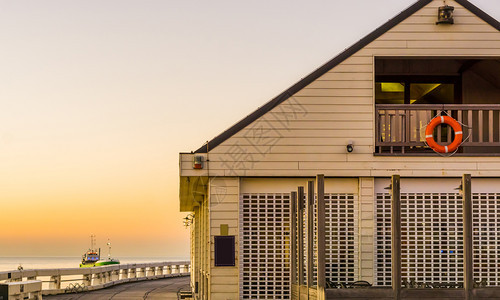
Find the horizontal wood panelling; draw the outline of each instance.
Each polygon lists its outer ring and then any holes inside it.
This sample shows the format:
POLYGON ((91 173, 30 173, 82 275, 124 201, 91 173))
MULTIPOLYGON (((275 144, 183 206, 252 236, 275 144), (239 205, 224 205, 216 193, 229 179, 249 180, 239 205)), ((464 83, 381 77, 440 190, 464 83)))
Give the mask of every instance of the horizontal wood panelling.
MULTIPOLYGON (((257 161, 255 162, 248 162, 245 164, 235 164, 235 168, 242 169, 246 169, 244 168, 255 170, 298 170, 298 162, 294 161, 295 162, 284 162, 268 161, 270 162, 264 161, 257 161)), ((228 162, 232 161, 228 161, 226 162, 212 162, 212 167, 215 169, 227 169, 228 162)), ((235 162, 239 162, 238 160, 235 162)))
MULTIPOLYGON (((364 121, 369 121, 373 120, 373 116, 371 111, 367 112, 337 112, 312 112, 308 111, 307 114, 307 121, 296 121, 299 122, 324 121, 335 121, 339 122, 344 121, 351 121, 355 120, 364 121)), ((255 124, 260 123, 266 121, 288 121, 292 118, 288 115, 284 114, 267 114, 266 117, 256 122, 255 124)), ((316 105, 321 105, 320 103, 316 105)), ((329 105, 328 103, 324 105, 329 105)))
MULTIPOLYGON (((267 146, 256 146, 248 147, 246 153, 253 154, 267 155, 270 154, 276 155, 291 154, 293 155, 298 154, 318 154, 341 153, 346 151, 346 145, 337 145, 333 146, 329 145, 325 146, 316 146, 312 149, 309 145, 293 146, 288 146, 274 145, 271 152, 265 153, 270 148, 267 146)), ((234 146, 218 146, 222 149, 216 149, 220 151, 214 153, 228 156, 227 152, 233 151, 234 146)), ((370 158, 373 157, 373 151, 371 148, 363 147, 363 149, 367 148, 366 149, 365 155, 369 155, 370 158)), ((362 151, 360 154, 360 149, 356 148, 356 154, 358 155, 363 153, 362 151)))
MULTIPOLYGON (((328 129, 335 127, 333 125, 338 125, 338 123, 332 123, 331 127, 325 126, 319 126, 315 128, 307 129, 308 128, 300 129, 295 129, 297 128, 286 130, 274 131, 273 128, 267 128, 268 132, 261 135, 259 132, 259 138, 287 137, 316 138, 340 138, 344 137, 357 138, 363 137, 368 138, 373 137, 371 129, 372 123, 365 124, 366 128, 350 129, 328 129)), ((246 137, 245 132, 239 133, 234 137, 246 137)), ((364 127, 362 123, 356 126, 364 127)), ((249 137, 250 141, 253 138, 249 137)), ((345 122, 351 122, 346 120, 345 122)), ((324 122, 319 124, 325 124, 324 122)))
POLYGON ((366 89, 368 88, 360 89, 343 89, 339 88, 319 89, 315 89, 305 88, 296 94, 296 96, 335 96, 340 97, 338 96, 351 97, 357 97, 372 96, 372 89, 366 89))
MULTIPOLYGON (((344 146, 340 150, 344 153, 336 153, 314 154, 309 153, 307 154, 294 154, 290 153, 282 154, 267 154, 261 158, 262 160, 269 161, 294 162, 301 161, 319 162, 317 161, 328 161, 332 162, 347 161, 347 153, 344 146)), ((220 158, 214 158, 214 162, 220 159, 224 159, 224 155, 220 158)), ((256 155, 256 159, 261 157, 256 155)))
POLYGON ((344 81, 326 80, 323 80, 319 81, 315 81, 306 87, 308 89, 349 89, 353 88, 366 89, 372 89, 373 87, 373 83, 371 80, 359 81, 344 81))
POLYGON ((378 40, 387 41, 399 40, 416 41, 472 41, 498 41, 500 33, 499 32, 477 33, 464 33, 450 32, 428 33, 410 33, 392 32, 388 32, 381 36, 378 40))
MULTIPOLYGON (((256 134, 259 138, 266 137, 286 137, 280 131, 308 130, 309 129, 318 131, 326 129, 326 130, 331 129, 332 131, 339 130, 364 130, 362 129, 371 130, 373 126, 372 122, 368 120, 357 120, 354 118, 350 120, 338 120, 316 121, 289 121, 288 123, 277 121, 269 121, 263 122, 254 127, 247 129, 246 132, 242 132, 234 136, 234 138, 245 137, 248 139, 253 139, 256 134), (258 129, 258 133, 254 132, 258 129)), ((309 137, 313 137, 318 135, 323 136, 323 132, 319 132, 313 133, 312 131, 309 137)))
MULTIPOLYGON (((406 21, 405 19, 405 24, 428 24, 436 21, 437 17, 437 14, 428 15, 418 14, 420 15, 416 15, 409 17, 406 21)), ((458 15, 454 14, 454 18, 457 24, 466 25, 471 25, 484 24, 484 21, 474 16, 462 15, 458 15)))
MULTIPOLYGON (((407 41, 408 48, 427 48, 446 49, 450 48, 457 49, 500 49, 500 41, 499 40, 495 41, 482 41, 484 42, 476 41, 407 41)), ((500 32, 499 35, 500 38, 500 32)))
MULTIPOLYGON (((228 235, 232 235, 237 236, 239 234, 238 227, 234 228, 228 228, 228 235)), ((214 236, 217 235, 221 235, 220 228, 211 228, 210 230, 210 234, 214 236)), ((236 253, 238 253, 238 249, 236 249, 236 253)))
MULTIPOLYGON (((213 221, 216 222, 220 222, 223 224, 227 224, 228 221, 233 222, 234 222, 234 217, 233 213, 234 211, 231 205, 231 209, 229 209, 222 211, 218 210, 217 212, 214 212, 214 217, 213 221)), ((219 225, 212 225, 218 228, 219 225)))
POLYGON ((238 195, 239 187, 229 186, 224 183, 211 181, 211 185, 212 188, 210 194, 211 196, 215 196, 220 194, 220 192, 218 189, 218 187, 223 187, 224 189, 224 194, 227 195, 238 195))
POLYGON ((432 56, 453 57, 460 56, 483 57, 493 56, 495 57, 499 56, 500 49, 453 49, 451 48, 438 50, 430 48, 408 48, 404 49, 364 49, 359 51, 365 52, 369 52, 376 56, 413 56, 417 57, 426 56, 424 57, 432 56))
POLYGON ((409 33, 434 32, 465 32, 463 33, 472 32, 481 32, 479 33, 488 32, 497 32, 495 28, 490 25, 485 23, 481 24, 472 25, 462 24, 455 24, 452 26, 438 26, 434 24, 410 24, 402 23, 391 30, 390 32, 405 32, 409 33))
MULTIPOLYGON (((211 228, 216 229, 220 229, 220 225, 223 224, 228 224, 229 227, 238 227, 238 220, 233 217, 232 219, 229 219, 226 217, 230 215, 228 214, 225 215, 226 218, 221 219, 217 218, 217 219, 214 218, 211 223, 211 228)), ((238 211, 237 209, 236 212, 238 211)))
POLYGON ((372 70, 372 66, 371 64, 367 64, 353 65, 340 64, 331 70, 331 72, 340 73, 362 73, 366 72, 366 73, 370 72, 371 74, 372 70))
MULTIPOLYGON (((346 146, 345 142, 350 138, 346 137, 344 138, 327 138, 329 139, 321 138, 279 138, 279 145, 298 146, 308 145, 311 146, 317 146, 324 145, 322 146, 342 145, 346 146)), ((270 143, 266 144, 252 143, 252 140, 244 138, 238 138, 236 137, 231 140, 232 144, 227 143, 226 145, 252 146, 256 145, 257 146, 261 145, 264 146, 272 147, 270 143)), ((355 142, 357 146, 358 145, 372 146, 373 142, 371 138, 357 138, 355 142)), ((192 167, 192 163, 188 166, 192 167)))
POLYGON ((234 284, 238 284, 238 277, 230 276, 223 276, 217 275, 216 277, 212 278, 212 285, 219 285, 234 284))
POLYGON ((407 48, 407 41, 392 41, 376 40, 365 47, 364 49, 383 49, 387 48, 394 49, 407 48))
POLYGON ((288 116, 289 121, 291 119, 290 114, 294 114, 294 119, 299 120, 307 121, 307 114, 310 112, 318 112, 323 113, 328 112, 332 113, 353 112, 357 113, 372 112, 374 108, 372 103, 353 105, 336 105, 336 103, 330 103, 332 104, 318 105, 310 105, 308 104, 300 105, 300 108, 296 108, 296 106, 288 104, 283 104, 281 109, 276 109, 271 112, 274 115, 278 115, 281 113, 288 116))
POLYGON ((330 71, 320 77, 318 80, 335 80, 339 81, 364 80, 373 80, 373 75, 372 71, 367 72, 351 73, 352 72, 346 73, 337 73, 330 71))
POLYGON ((238 204, 234 202, 235 197, 231 199, 232 202, 225 201, 224 202, 225 198, 220 198, 219 202, 217 200, 212 203, 211 204, 211 217, 215 220, 219 219, 222 220, 227 220, 228 218, 228 212, 233 212, 238 211, 238 204))
POLYGON ((372 64, 373 60, 373 57, 369 55, 365 56, 358 56, 354 55, 346 59, 342 64, 349 65, 357 65, 368 64, 372 64))
MULTIPOLYGON (((356 105, 360 104, 369 105, 373 105, 373 101, 372 96, 356 97, 314 97, 306 96, 308 97, 298 96, 293 96, 292 98, 293 100, 287 105, 301 105, 299 106, 308 105, 356 105)), ((269 115, 274 116, 274 113, 269 113, 261 118, 267 119, 269 115)), ((335 115, 335 112, 329 113, 335 115)), ((343 113, 339 112, 337 116, 343 113)), ((305 112, 310 113, 310 110, 305 112)), ((355 113, 360 113, 358 112, 352 112, 355 113)))

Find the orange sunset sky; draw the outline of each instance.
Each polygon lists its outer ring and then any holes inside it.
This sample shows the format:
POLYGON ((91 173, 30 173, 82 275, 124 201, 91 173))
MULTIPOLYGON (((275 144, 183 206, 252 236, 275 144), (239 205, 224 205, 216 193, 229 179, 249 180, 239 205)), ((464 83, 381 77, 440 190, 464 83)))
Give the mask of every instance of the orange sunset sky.
MULTIPOLYGON (((189 257, 188 230, 181 225, 185 213, 178 213, 178 153, 194 150, 230 126, 413 3, 409 0, 249 1, 88 0, 0 1, 0 256, 80 256, 89 246, 89 235, 96 234, 98 246, 104 248, 107 238, 111 238, 114 256, 146 256, 189 257)), ((495 18, 500 19, 500 0, 470 0, 495 18)))

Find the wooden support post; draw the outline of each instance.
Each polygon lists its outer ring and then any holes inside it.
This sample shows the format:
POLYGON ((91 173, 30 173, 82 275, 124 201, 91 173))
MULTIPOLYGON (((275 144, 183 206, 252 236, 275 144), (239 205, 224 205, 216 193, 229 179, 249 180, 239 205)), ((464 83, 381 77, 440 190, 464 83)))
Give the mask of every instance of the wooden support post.
POLYGON ((392 286, 394 299, 397 300, 402 299, 400 298, 401 290, 401 284, 402 280, 401 275, 401 215, 400 192, 400 175, 393 175, 391 179, 391 253, 392 275, 392 286))
POLYGON ((316 238, 317 240, 317 300, 324 300, 325 298, 326 279, 325 258, 326 237, 325 230, 325 210, 324 187, 324 175, 321 174, 316 176, 317 196, 317 218, 316 216, 317 232, 316 238))
POLYGON ((473 279, 473 260, 472 221, 472 203, 471 180, 471 174, 464 174, 462 178, 463 214, 463 229, 464 259, 464 279, 465 299, 468 300, 473 299, 472 292, 474 282, 473 279))
POLYGON ((314 201, 315 203, 314 181, 308 181, 307 202, 307 285, 308 289, 314 285, 314 201))
POLYGON ((290 207, 290 218, 291 222, 290 233, 290 260, 291 280, 291 284, 297 284, 297 192, 291 192, 290 207))
POLYGON ((304 222, 303 218, 304 202, 304 187, 298 187, 297 200, 297 213, 298 241, 298 285, 304 284, 304 241, 303 222, 304 222))

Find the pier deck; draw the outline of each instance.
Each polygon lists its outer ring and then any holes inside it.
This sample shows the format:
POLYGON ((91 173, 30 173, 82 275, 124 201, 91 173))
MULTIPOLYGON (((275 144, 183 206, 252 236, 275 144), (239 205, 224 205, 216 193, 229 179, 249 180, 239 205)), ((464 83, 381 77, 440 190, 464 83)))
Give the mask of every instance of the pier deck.
POLYGON ((176 277, 163 279, 151 280, 122 284, 99 290, 80 293, 53 295, 55 296, 43 296, 44 300, 67 300, 74 299, 85 300, 96 299, 94 300, 105 299, 177 299, 177 293, 180 289, 188 291, 190 278, 188 275, 184 277, 176 277))

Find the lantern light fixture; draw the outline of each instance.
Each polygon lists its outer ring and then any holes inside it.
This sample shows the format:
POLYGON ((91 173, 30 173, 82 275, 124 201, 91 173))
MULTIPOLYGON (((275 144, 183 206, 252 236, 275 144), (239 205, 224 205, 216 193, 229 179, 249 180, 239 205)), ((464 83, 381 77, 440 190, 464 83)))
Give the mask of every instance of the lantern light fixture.
POLYGON ((453 6, 445 5, 438 8, 438 22, 437 20, 436 24, 454 24, 453 14, 454 8, 453 6))

